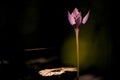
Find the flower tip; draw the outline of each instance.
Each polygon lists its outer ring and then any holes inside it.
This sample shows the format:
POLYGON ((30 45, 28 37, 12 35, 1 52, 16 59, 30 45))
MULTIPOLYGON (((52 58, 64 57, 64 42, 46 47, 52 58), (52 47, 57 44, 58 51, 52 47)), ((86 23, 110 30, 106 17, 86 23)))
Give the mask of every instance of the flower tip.
POLYGON ((85 16, 82 21, 83 25, 84 24, 87 22, 90 12, 90 10, 88 10, 87 14, 85 16))
POLYGON ((67 11, 68 14, 71 14, 69 13, 71 12, 67 11))
POLYGON ((71 25, 74 25, 75 24, 75 20, 73 16, 71 15, 69 11, 68 12, 68 19, 71 25))
POLYGON ((76 9, 75 7, 73 12, 79 12, 77 8, 76 9))
POLYGON ((89 8, 88 12, 89 14, 91 10, 89 8))
POLYGON ((78 10, 75 6, 74 10, 78 10))
POLYGON ((71 15, 69 11, 68 10, 67 15, 68 13, 68 19, 71 15))

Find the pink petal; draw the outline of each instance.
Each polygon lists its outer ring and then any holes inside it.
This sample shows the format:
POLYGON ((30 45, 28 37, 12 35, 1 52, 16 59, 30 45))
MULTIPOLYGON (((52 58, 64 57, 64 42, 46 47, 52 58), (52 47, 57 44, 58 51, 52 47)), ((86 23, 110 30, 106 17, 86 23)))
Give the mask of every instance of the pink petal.
POLYGON ((74 25, 75 24, 75 20, 73 16, 69 13, 69 10, 68 13, 68 19, 71 25, 74 25))
POLYGON ((76 27, 79 27, 81 23, 81 18, 79 16, 79 18, 75 20, 76 24, 76 27))
POLYGON ((75 8, 72 13, 71 15, 73 16, 75 20, 76 26, 79 26, 81 24, 82 18, 81 12, 79 12, 77 8, 75 8))
POLYGON ((81 24, 82 20, 82 15, 80 11, 77 16, 76 14, 76 20, 75 21, 77 26, 79 26, 81 24))
POLYGON ((75 8, 72 13, 72 14, 76 16, 77 14, 78 16, 79 12, 77 8, 75 8))
POLYGON ((88 12, 84 18, 83 17, 82 23, 85 24, 87 22, 89 15, 90 10, 89 12, 88 10, 88 12))

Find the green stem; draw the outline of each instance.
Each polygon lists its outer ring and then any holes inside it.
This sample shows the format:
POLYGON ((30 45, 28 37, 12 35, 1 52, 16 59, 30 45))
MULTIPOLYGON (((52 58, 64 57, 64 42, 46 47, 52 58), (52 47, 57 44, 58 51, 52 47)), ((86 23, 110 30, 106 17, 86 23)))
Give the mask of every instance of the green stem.
POLYGON ((76 38, 76 42, 77 54, 77 80, 79 80, 79 28, 76 28, 75 31, 76 38))

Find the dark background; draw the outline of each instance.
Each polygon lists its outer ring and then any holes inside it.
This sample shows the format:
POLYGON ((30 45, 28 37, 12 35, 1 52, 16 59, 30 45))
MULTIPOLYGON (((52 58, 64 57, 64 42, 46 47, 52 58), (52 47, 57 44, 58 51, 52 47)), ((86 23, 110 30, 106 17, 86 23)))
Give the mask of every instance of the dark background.
MULTIPOLYGON (((9 74, 14 75, 19 71, 20 73, 24 73, 25 72, 24 67, 24 63, 27 58, 28 60, 31 55, 28 56, 29 52, 25 52, 24 49, 33 48, 48 48, 49 50, 38 55, 41 56, 44 54, 45 56, 48 55, 50 56, 55 55, 59 56, 60 54, 61 45, 65 38, 65 37, 69 35, 70 31, 72 28, 67 19, 67 11, 69 10, 71 13, 75 6, 76 7, 80 8, 83 12, 84 15, 90 8, 91 14, 97 14, 101 15, 96 18, 99 18, 97 22, 101 21, 101 17, 100 16, 103 16, 104 17, 104 21, 103 24, 107 24, 106 29, 107 27, 110 32, 111 36, 112 36, 113 23, 112 20, 113 17, 111 9, 112 9, 112 5, 111 1, 107 0, 19 0, 15 1, 11 0, 9 1, 5 1, 0 3, 0 17, 1 21, 0 26, 0 32, 1 40, 0 44, 1 48, 0 57, 2 63, 2 60, 8 60, 11 64, 9 67, 3 64, 0 65, 4 65, 2 67, 2 72, 6 72, 5 73, 9 71, 9 74), (52 54, 52 55, 50 54, 51 52, 52 54)), ((116 60, 110 64, 112 65, 110 66, 118 64, 117 61, 118 63, 117 59, 113 59, 116 60)), ((114 48, 112 48, 113 50, 113 57, 117 56, 116 55, 114 52, 114 48)), ((97 29, 96 27, 96 33, 99 28, 97 29)), ((96 25, 98 24, 96 23, 95 23, 96 25)))

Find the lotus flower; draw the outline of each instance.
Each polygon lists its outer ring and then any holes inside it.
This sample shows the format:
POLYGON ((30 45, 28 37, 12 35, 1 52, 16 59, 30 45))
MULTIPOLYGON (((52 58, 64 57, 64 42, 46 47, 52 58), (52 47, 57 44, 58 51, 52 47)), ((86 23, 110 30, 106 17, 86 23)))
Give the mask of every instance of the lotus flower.
POLYGON ((81 11, 80 13, 76 7, 70 15, 70 12, 68 10, 68 19, 71 25, 75 25, 77 29, 81 24, 81 23, 84 24, 87 22, 89 15, 89 10, 88 12, 82 20, 82 18, 81 11))
POLYGON ((76 7, 70 15, 70 13, 68 10, 68 19, 71 25, 74 26, 75 33, 76 37, 76 41, 77 55, 77 80, 79 80, 79 39, 78 41, 79 37, 79 27, 81 24, 85 24, 87 22, 89 15, 89 10, 88 13, 84 16, 86 17, 82 18, 81 11, 80 13, 76 7))

